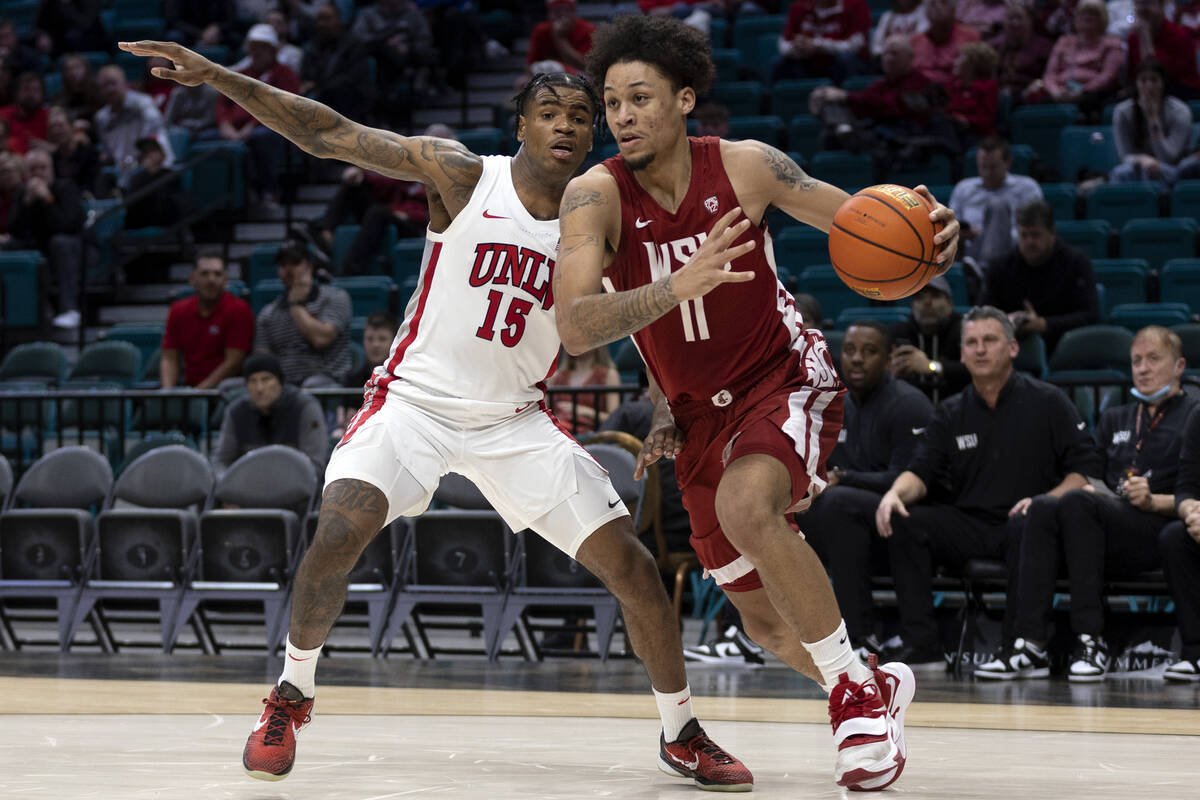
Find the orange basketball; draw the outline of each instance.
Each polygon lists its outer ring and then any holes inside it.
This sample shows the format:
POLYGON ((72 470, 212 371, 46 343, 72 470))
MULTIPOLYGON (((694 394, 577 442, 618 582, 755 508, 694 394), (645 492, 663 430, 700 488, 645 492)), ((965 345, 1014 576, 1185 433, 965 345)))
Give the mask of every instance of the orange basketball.
POLYGON ((898 185, 883 184, 866 188, 847 199, 836 213, 829 235, 829 248, 832 264, 842 281, 861 296, 877 300, 894 300, 906 297, 920 290, 939 270, 933 261, 937 253, 932 239, 942 227, 931 222, 928 216, 934 208, 926 199, 912 190, 898 185))

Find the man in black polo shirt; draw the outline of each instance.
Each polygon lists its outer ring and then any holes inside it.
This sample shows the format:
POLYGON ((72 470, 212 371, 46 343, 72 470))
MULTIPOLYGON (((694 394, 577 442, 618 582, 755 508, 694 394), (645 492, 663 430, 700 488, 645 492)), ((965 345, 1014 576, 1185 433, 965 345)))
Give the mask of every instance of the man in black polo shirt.
POLYGON ((838 443, 829 460, 828 486, 797 521, 830 572, 834 589, 853 646, 878 652, 880 648, 873 629, 870 575, 888 572, 886 548, 876 533, 873 516, 882 495, 911 460, 918 441, 933 414, 933 405, 920 390, 887 372, 890 338, 886 327, 875 321, 858 321, 847 329, 841 351, 841 374, 849 389, 844 406, 844 423, 838 443))
MULTIPOLYGON (((972 558, 1004 559, 1013 572, 1025 515, 1037 495, 1048 494, 1056 497, 1087 484, 1086 475, 1099 473, 1098 455, 1077 410, 1060 389, 1014 371, 1013 362, 1019 349, 1010 319, 1000 310, 986 306, 973 308, 964 318, 962 354, 973 379, 970 386, 940 404, 912 461, 883 497, 876 512, 876 527, 887 540, 900 615, 905 663, 929 663, 943 656, 934 619, 931 585, 934 561, 957 566, 972 558), (911 507, 941 485, 950 502, 911 507)), ((1009 608, 1015 607, 1015 580, 1009 580, 1009 608)))
POLYGON ((1159 541, 1163 567, 1175 605, 1176 618, 1182 641, 1181 660, 1167 667, 1164 673, 1166 680, 1193 682, 1200 681, 1200 411, 1193 411, 1185 425, 1175 494, 1176 510, 1180 520, 1172 522, 1161 531, 1159 541))
POLYGON ((970 381, 970 375, 961 359, 961 334, 962 314, 954 311, 951 287, 946 277, 937 276, 913 296, 912 309, 908 319, 893 326, 892 333, 893 348, 891 352, 889 367, 893 374, 916 385, 935 403, 961 391, 970 381))
POLYGON ((1070 585, 1070 620, 1077 641, 1067 674, 1070 681, 1095 681, 1103 678, 1109 665, 1109 651, 1103 636, 1102 588, 1105 577, 1130 577, 1159 567, 1158 535, 1175 511, 1174 494, 1183 429, 1196 403, 1179 385, 1185 365, 1179 336, 1165 327, 1151 326, 1139 331, 1130 350, 1136 402, 1105 410, 1094 435, 1102 456, 1104 486, 1071 490, 1040 513, 1030 510, 1021 546, 1019 562, 1019 589, 1014 625, 1015 641, 996 658, 974 670, 976 677, 998 679, 1049 676, 1049 663, 1045 647, 1061 550, 1070 585))

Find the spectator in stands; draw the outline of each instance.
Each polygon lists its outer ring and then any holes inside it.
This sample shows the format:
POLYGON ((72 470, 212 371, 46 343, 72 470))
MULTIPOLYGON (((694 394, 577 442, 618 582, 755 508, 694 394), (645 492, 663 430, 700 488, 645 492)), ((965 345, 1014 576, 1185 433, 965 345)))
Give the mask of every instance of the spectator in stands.
MULTIPOLYGON (((551 387, 568 387, 578 389, 621 385, 620 376, 606 345, 575 356, 563 351, 554 374, 546 383, 551 387)), ((620 394, 597 392, 555 395, 554 412, 576 435, 593 432, 620 403, 620 394)))
POLYGON ((48 150, 52 155, 55 175, 78 186, 82 192, 98 195, 103 193, 99 187, 100 169, 100 155, 87 133, 73 125, 68 112, 60 107, 51 107, 47 119, 47 140, 48 150))
POLYGON ((804 329, 816 328, 821 329, 824 325, 824 317, 822 308, 817 298, 809 293, 794 294, 795 309, 801 314, 801 323, 804 329))
POLYGON ((33 146, 46 148, 48 109, 44 101, 44 85, 41 75, 34 73, 23 73, 18 77, 15 104, 0 108, 0 115, 9 125, 9 132, 7 149, 12 152, 23 155, 33 146))
POLYGON ((230 379, 237 380, 242 374, 243 363, 252 346, 254 335, 254 315, 248 303, 227 291, 228 280, 225 262, 218 250, 204 250, 197 255, 189 281, 196 293, 172 303, 168 312, 161 348, 159 375, 162 388, 167 389, 185 385, 200 389, 214 389, 230 379))
POLYGON ((1107 578, 1131 578, 1159 567, 1158 537, 1175 511, 1174 493, 1183 433, 1189 416, 1198 403, 1183 391, 1180 383, 1185 366, 1179 335, 1161 326, 1151 326, 1139 331, 1130 350, 1135 402, 1105 410, 1096 428, 1095 438, 1101 457, 1103 484, 1089 484, 1057 497, 1039 496, 1030 507, 1020 548, 1019 581, 1014 626, 1015 641, 995 659, 976 668, 975 677, 1001 679, 1048 676, 1048 623, 1052 609, 1061 552, 1070 587, 1070 621, 1076 642, 1067 673, 1070 681, 1093 681, 1103 679, 1112 658, 1104 636, 1103 582, 1107 578))
POLYGON ((1012 159, 1009 143, 1000 137, 991 136, 980 142, 975 155, 978 176, 963 179, 954 187, 949 203, 961 224, 962 256, 973 261, 972 268, 981 271, 990 264, 1005 258, 1013 251, 1017 239, 1016 222, 1017 210, 1028 203, 1044 199, 1039 183, 1030 177, 1011 173, 1012 159))
POLYGON ((913 297, 911 311, 908 319, 893 326, 890 339, 891 348, 889 368, 893 375, 914 384, 935 402, 955 394, 962 390, 970 380, 970 374, 961 359, 962 314, 954 310, 951 287, 945 276, 935 276, 913 297))
POLYGON ((955 18, 961 23, 975 30, 983 41, 997 48, 1003 38, 1008 8, 1012 5, 1006 0, 958 0, 955 4, 955 18))
MULTIPOLYGON (((218 98, 216 114, 221 137, 226 140, 245 142, 247 149, 248 182, 261 203, 267 206, 277 205, 279 197, 279 181, 287 151, 287 142, 271 129, 261 124, 251 114, 224 96, 218 98)), ((251 28, 245 39, 251 62, 239 72, 285 91, 295 93, 299 88, 299 78, 293 70, 277 60, 279 41, 275 29, 264 23, 258 23, 251 28)))
POLYGON ((980 40, 980 35, 975 29, 955 21, 953 0, 925 0, 925 8, 929 26, 925 32, 914 36, 912 40, 913 54, 912 67, 934 83, 945 85, 952 81, 954 63, 963 44, 980 40))
POLYGON ((22 190, 13 199, 8 218, 7 240, 3 242, 4 249, 13 250, 37 249, 46 255, 50 272, 57 289, 57 313, 52 322, 58 328, 77 328, 81 322, 79 302, 83 248, 82 235, 85 216, 80 190, 71 181, 55 178, 51 156, 44 150, 35 150, 25 155, 26 177, 22 190))
POLYGON ((321 407, 316 399, 293 386, 284 384, 279 359, 268 353, 255 353, 245 360, 243 372, 247 394, 233 401, 225 412, 213 460, 217 473, 222 473, 242 455, 264 446, 280 444, 298 449, 310 458, 319 470, 323 469, 329 454, 329 441, 321 407))
MULTIPOLYGON (((381 366, 387 359, 399 326, 396 316, 387 312, 374 312, 366 317, 361 344, 365 357, 361 366, 349 374, 344 384, 348 388, 363 389, 377 366, 381 366)), ((349 421, 363 404, 362 394, 346 397, 337 409, 336 426, 331 438, 340 439, 349 421)))
MULTIPOLYGON (((396 89, 409 85, 410 78, 420 90, 427 85, 429 68, 436 59, 431 30, 427 21, 415 4, 409 0, 376 0, 375 4, 359 9, 352 27, 353 34, 378 61, 378 86, 396 89)), ((382 97, 382 101, 386 103, 389 97, 382 97)))
POLYGON ((1181 659, 1165 668, 1164 678, 1172 681, 1193 682, 1200 681, 1200 414, 1193 413, 1185 426, 1175 491, 1176 512, 1180 520, 1169 523, 1160 533, 1159 546, 1165 577, 1175 605, 1175 613, 1182 642, 1181 659))
POLYGON ((967 42, 960 50, 954 64, 954 79, 947 87, 949 101, 946 110, 958 130, 961 150, 965 150, 981 137, 995 134, 996 115, 999 99, 999 86, 995 79, 997 55, 990 45, 980 42, 967 42))
POLYGON ((165 154, 157 139, 148 137, 138 141, 139 169, 131 176, 127 189, 130 199, 126 212, 125 229, 136 229, 154 226, 167 228, 177 223, 183 214, 183 198, 178 180, 165 183, 139 199, 131 199, 139 192, 172 171, 165 167, 165 154))
POLYGON ((845 399, 843 427, 829 461, 828 484, 798 521, 803 532, 829 570, 837 599, 853 646, 879 652, 880 648, 873 622, 870 576, 887 573, 887 547, 875 530, 874 515, 883 494, 910 462, 920 437, 935 411, 930 400, 915 387, 894 378, 887 370, 891 343, 888 328, 876 321, 858 321, 847 328, 841 349, 840 370, 849 391, 845 399))
POLYGON ((300 92, 329 106, 350 118, 362 119, 370 107, 372 89, 369 72, 368 55, 363 46, 345 27, 337 6, 328 2, 317 10, 315 18, 315 37, 305 46, 302 64, 300 92))
POLYGON ((27 72, 41 73, 45 70, 44 57, 35 49, 24 45, 20 40, 12 22, 6 19, 0 19, 0 64, 12 74, 17 75, 27 72))
MULTIPOLYGON (((266 13, 261 24, 269 27, 274 30, 276 47, 275 60, 293 71, 296 75, 300 75, 303 53, 301 49, 288 41, 288 25, 286 16, 277 8, 266 13)), ((247 38, 243 43, 243 48, 248 54, 230 68, 242 73, 254 63, 248 33, 247 38)), ((251 27, 251 33, 259 26, 251 27)))
POLYGON ((839 84, 846 78, 864 72, 869 54, 870 11, 865 0, 795 0, 792 4, 778 45, 780 57, 772 67, 772 80, 828 76, 839 84))
POLYGON ((52 55, 57 56, 67 52, 106 51, 110 49, 111 43, 100 15, 101 7, 99 0, 40 0, 38 12, 35 21, 35 28, 40 32, 48 35, 52 43, 52 55))
POLYGON ((153 55, 145 60, 145 70, 140 85, 143 92, 150 96, 159 112, 164 114, 171 95, 181 85, 175 81, 157 77, 152 73, 155 68, 171 69, 173 64, 167 59, 153 55))
POLYGON ((231 45, 236 42, 237 18, 233 0, 207 0, 201 3, 190 0, 163 0, 163 11, 165 37, 171 41, 176 41, 189 47, 204 46, 231 45))
POLYGON ((1135 73, 1142 60, 1152 56, 1162 64, 1167 78, 1167 94, 1187 100, 1200 98, 1200 74, 1197 63, 1197 44, 1187 29, 1165 18, 1163 0, 1135 0, 1134 5, 1136 20, 1127 40, 1128 56, 1128 72, 1135 73))
POLYGON ((527 68, 519 82, 522 86, 534 73, 564 71, 575 73, 582 71, 584 64, 584 57, 590 49, 592 37, 596 26, 589 21, 577 16, 575 0, 547 0, 546 7, 547 19, 534 26, 530 36, 526 60, 527 68))
POLYGON ((286 382, 304 386, 342 386, 352 364, 349 336, 352 307, 348 294, 339 287, 315 283, 313 265, 307 253, 300 246, 285 244, 278 252, 276 259, 279 278, 285 288, 283 294, 260 311, 257 318, 254 351, 274 353, 280 360, 286 382))
POLYGON ((1163 66, 1154 58, 1147 58, 1138 65, 1134 79, 1135 95, 1117 105, 1113 118, 1113 134, 1117 152, 1122 161, 1109 172, 1109 180, 1113 183, 1149 181, 1157 185, 1161 191, 1169 191, 1180 178, 1200 176, 1200 158, 1188 154, 1193 118, 1188 105, 1177 98, 1165 94, 1166 76, 1163 66))
POLYGON ((875 59, 881 59, 886 42, 894 35, 899 35, 910 41, 916 35, 925 32, 928 28, 928 20, 921 0, 893 0, 892 8, 883 13, 871 33, 870 54, 875 59))
POLYGON ((1025 99, 1031 103, 1046 100, 1056 103, 1074 103, 1086 112, 1098 113, 1104 104, 1118 91, 1121 72, 1125 58, 1123 45, 1117 37, 1106 34, 1108 23, 1108 11, 1102 0, 1080 0, 1074 12, 1074 32, 1063 36, 1055 43, 1042 78, 1031 83, 1025 91, 1025 99))
POLYGON ((63 107, 71 114, 72 119, 90 123, 96 113, 106 102, 101 94, 97 78, 92 72, 91 65, 81 54, 70 54, 63 57, 61 63, 62 87, 60 91, 52 100, 52 105, 63 107))
POLYGON ((124 71, 117 65, 107 65, 98 72, 99 87, 105 104, 95 115, 94 127, 101 146, 120 174, 122 183, 128 180, 138 166, 136 141, 150 136, 158 139, 167 155, 167 165, 171 164, 173 157, 167 138, 163 118, 149 96, 129 89, 124 71))
POLYGON ((1010 2, 1007 7, 1002 34, 996 47, 998 58, 998 80, 1001 92, 1017 104, 1023 100, 1027 87, 1043 77, 1054 42, 1034 29, 1031 9, 1024 5, 1010 2))
POLYGON ((1194 40, 1200 40, 1200 0, 1178 0, 1173 3, 1174 11, 1172 21, 1189 31, 1194 40))
POLYGON ((203 83, 190 87, 177 84, 168 101, 164 114, 166 126, 184 128, 191 132, 192 141, 220 139, 216 112, 219 93, 209 85, 203 83))
MULTIPOLYGON (((962 351, 973 382, 961 393, 940 403, 911 462, 883 496, 876 513, 876 528, 887 540, 900 617, 903 661, 911 665, 944 664, 934 616, 931 582, 935 562, 958 567, 971 557, 1004 560, 1009 570, 1008 610, 1016 609, 1017 559, 1022 530, 1033 498, 1046 493, 1057 497, 1087 484, 1086 476, 1098 473, 1098 454, 1075 407, 1059 388, 1013 371, 1018 346, 1010 319, 997 308, 975 307, 964 317, 962 351), (936 490, 944 493, 945 500, 915 505, 936 490)), ((1011 613, 1006 611, 1005 634, 1011 632, 1011 613)))
POLYGON ((698 108, 695 113, 697 124, 697 135, 703 137, 730 138, 730 122, 728 110, 724 105, 717 103, 706 103, 698 108))
POLYGON ((1018 239, 1017 249, 1006 258, 992 263, 987 269, 981 302, 999 308, 1008 314, 1019 336, 1036 333, 1044 337, 1047 354, 1052 353, 1059 339, 1068 330, 1098 322, 1099 312, 1091 259, 1081 251, 1062 242, 1055 234, 1053 209, 1043 201, 1033 201, 1019 208, 1016 217, 1018 239))

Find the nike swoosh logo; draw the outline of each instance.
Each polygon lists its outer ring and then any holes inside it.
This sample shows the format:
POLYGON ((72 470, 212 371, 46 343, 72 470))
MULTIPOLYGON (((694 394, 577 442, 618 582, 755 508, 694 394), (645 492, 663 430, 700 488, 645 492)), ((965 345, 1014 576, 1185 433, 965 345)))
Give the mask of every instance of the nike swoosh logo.
POLYGON ((512 218, 505 216, 492 215, 486 208, 482 215, 486 219, 498 219, 507 220, 512 218))
POLYGON ((635 220, 635 226, 637 229, 641 229, 647 226, 653 222, 653 220, 642 220, 640 217, 635 220))
POLYGON ((847 636, 842 636, 839 641, 839 645, 844 644, 847 642, 847 636))
POLYGON ((676 756, 672 753, 668 753, 672 760, 689 770, 693 771, 699 766, 699 760, 698 756, 693 762, 685 761, 676 756))
POLYGON ((681 706, 690 701, 690 694, 689 696, 680 701, 679 701, 677 705, 681 706))
POLYGON ((267 716, 263 716, 254 726, 252 732, 256 732, 266 725, 269 719, 267 716))
POLYGON ((615 508, 621 501, 619 498, 618 500, 614 501, 608 503, 608 506, 611 510, 611 508, 615 508))
POLYGON ((307 661, 312 659, 313 657, 304 658, 302 659, 296 657, 289 652, 287 657, 294 661, 301 662, 307 661))
POLYGON ((916 436, 921 435, 927 428, 921 427, 919 428, 915 427, 911 429, 913 435, 916 436))

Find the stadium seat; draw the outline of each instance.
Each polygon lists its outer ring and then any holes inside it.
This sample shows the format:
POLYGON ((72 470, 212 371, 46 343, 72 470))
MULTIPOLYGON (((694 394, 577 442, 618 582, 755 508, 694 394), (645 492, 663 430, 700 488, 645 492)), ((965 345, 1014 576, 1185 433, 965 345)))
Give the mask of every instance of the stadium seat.
MULTIPOLYGON (((1176 258, 1165 261, 1160 273, 1160 295, 1163 299, 1185 303, 1192 309, 1200 311, 1200 258, 1176 258)), ((1195 366, 1200 369, 1200 361, 1196 361, 1195 366)))
POLYGON ((1061 182, 1059 183, 1043 183, 1041 187, 1044 201, 1053 208, 1055 220, 1067 221, 1077 219, 1077 185, 1073 183, 1061 182))
POLYGON ((846 78, 841 86, 847 93, 854 93, 862 91, 884 77, 875 73, 870 75, 857 75, 846 78))
POLYGON ((332 285, 342 289, 350 295, 352 306, 352 315, 357 316, 366 316, 375 312, 397 312, 397 286, 389 276, 353 276, 334 278, 332 285))
POLYGON ((35 250, 15 250, 0 253, 0 297, 4 305, 0 308, 0 326, 17 328, 31 328, 40 325, 41 296, 39 288, 39 267, 45 262, 42 254, 35 250))
POLYGON ((1144 259, 1094 259, 1093 270, 1096 282, 1105 286, 1108 301, 1113 305, 1132 303, 1144 303, 1147 299, 1146 282, 1150 267, 1144 259))
POLYGON ((1182 354, 1186 361, 1185 375, 1192 377, 1200 376, 1200 323, 1187 323, 1172 326, 1172 330, 1180 337, 1182 346, 1182 354))
POLYGON ((53 342, 34 342, 16 346, 6 354, 0 365, 0 382, 20 381, 25 382, 36 382, 52 386, 62 383, 66 379, 68 370, 66 353, 61 346, 53 342))
POLYGON ((1170 200, 1170 213, 1171 217, 1190 218, 1195 219, 1200 218, 1200 180, 1184 180, 1176 183, 1171 193, 1170 200))
POLYGON ((951 295, 953 306, 964 306, 969 305, 966 276, 962 262, 954 262, 943 275, 951 287, 951 295))
POLYGON ((776 147, 783 147, 784 124, 782 118, 775 116, 749 116, 747 117, 731 117, 730 122, 730 139, 750 139, 757 140, 776 147))
POLYGON ((1056 232, 1058 237, 1068 244, 1081 250, 1092 259, 1104 258, 1108 257, 1108 245, 1110 226, 1106 220, 1066 220, 1056 223, 1056 232))
POLYGON ((172 127, 167 130, 167 138, 176 163, 182 163, 189 159, 192 133, 189 129, 182 127, 172 127))
POLYGON ((159 323, 119 323, 108 330, 105 336, 105 341, 121 341, 130 343, 137 347, 141 357, 141 363, 145 364, 151 355, 160 347, 164 333, 164 325, 159 323))
POLYGON ((215 154, 192 168, 190 180, 190 200, 197 209, 217 208, 222 210, 239 211, 245 207, 245 177, 244 166, 247 148, 243 142, 215 141, 192 142, 191 155, 197 157, 216 150, 215 154))
POLYGON ((1129 352, 1134 336, 1126 327, 1114 325, 1095 325, 1069 330, 1061 338, 1050 357, 1048 380, 1059 378, 1091 381, 1095 383, 1124 383, 1129 380, 1130 372, 1129 352))
POLYGON ((256 315, 268 304, 274 301, 284 293, 284 288, 282 282, 276 278, 257 281, 253 286, 251 292, 251 303, 252 309, 256 315))
MULTIPOLYGON (((1064 104, 1049 104, 1047 105, 1026 105, 1015 110, 1011 117, 1012 140, 1014 144, 1026 145, 1032 148, 1037 162, 1048 171, 1056 171, 1060 162, 1061 130, 1077 122, 1079 111, 1074 105, 1064 104)), ((1061 175, 1065 178, 1072 178, 1068 175, 1061 175)))
POLYGON ((1110 324, 1123 326, 1135 333, 1142 328, 1151 325, 1160 325, 1166 327, 1189 322, 1190 310, 1186 303, 1178 302, 1160 302, 1158 303, 1132 303, 1115 305, 1109 314, 1108 319, 1110 324))
POLYGON ((772 238, 776 264, 794 274, 800 274, 809 266, 829 263, 828 242, 828 235, 807 225, 801 225, 786 229, 772 238))
POLYGON ((716 82, 720 83, 737 81, 740 76, 740 70, 742 62, 740 51, 735 48, 713 48, 712 53, 712 58, 716 68, 716 82))
POLYGON ((1131 182, 1129 183, 1106 184, 1095 187, 1086 199, 1087 219, 1104 219, 1114 227, 1119 228, 1131 219, 1158 217, 1159 194, 1153 183, 1131 182))
POLYGON ((807 114, 809 110, 808 99, 813 90, 819 87, 832 85, 831 81, 826 78, 780 80, 770 87, 769 108, 770 113, 789 120, 796 115, 807 114))
POLYGON ((455 134, 458 141, 472 152, 478 155, 505 155, 505 136, 499 128, 493 127, 476 128, 457 130, 455 134))
POLYGON ((709 37, 712 48, 725 48, 729 40, 728 22, 722 17, 714 17, 709 24, 709 37))
MULTIPOLYGON (((1009 151, 1013 161, 1010 167, 1010 173, 1025 175, 1029 174, 1034 155, 1032 148, 1027 145, 1012 144, 1009 151)), ((978 147, 972 147, 967 150, 963 163, 962 178, 977 177, 978 173, 976 156, 978 147)))
POLYGON ((258 244, 251 253, 244 269, 243 276, 247 285, 254 286, 264 280, 278 279, 278 271, 275 261, 281 245, 276 242, 258 244))
POLYGON ((814 177, 852 193, 857 190, 875 183, 874 166, 871 156, 864 153, 857 154, 839 151, 825 151, 814 154, 809 163, 809 170, 814 177))
POLYGON ((1037 334, 1031 334, 1021 340, 1019 352, 1014 362, 1014 369, 1028 373, 1036 378, 1041 379, 1045 376, 1049 369, 1047 361, 1045 343, 1042 337, 1037 334))
POLYGON ((941 154, 934 154, 926 161, 897 163, 890 164, 886 172, 886 181, 908 187, 914 187, 920 184, 949 184, 953 181, 952 164, 948 156, 941 154))
MULTIPOLYGON (((777 40, 782 31, 787 18, 781 14, 751 16, 739 15, 734 22, 732 33, 732 46, 740 52, 742 64, 746 66, 757 65, 762 60, 761 45, 762 39, 769 34, 777 40)), ((777 44, 773 43, 770 52, 777 55, 777 44)), ((768 80, 770 75, 759 73, 762 80, 768 80)))
POLYGON ((1079 180, 1084 172, 1106 174, 1120 162, 1111 125, 1092 127, 1071 125, 1062 129, 1060 135, 1059 150, 1060 154, 1059 175, 1063 180, 1072 181, 1079 180))
POLYGON ((821 122, 814 116, 810 114, 799 114, 791 118, 787 131, 787 146, 789 150, 801 152, 807 156, 817 152, 820 148, 820 136, 822 128, 821 122))
POLYGON ((845 336, 845 332, 841 330, 830 329, 821 331, 826 339, 833 364, 840 370, 842 344, 845 336))
POLYGON ((1180 218, 1154 219, 1131 219, 1122 227, 1120 237, 1120 257, 1136 257, 1146 259, 1152 269, 1159 269, 1167 260, 1180 257, 1190 257, 1196 255, 1196 234, 1198 225, 1196 219, 1180 218))
POLYGON ((844 309, 862 305, 864 298, 848 288, 839 278, 831 265, 826 264, 806 267, 800 274, 800 291, 811 294, 818 300, 825 318, 834 321, 844 309))
POLYGON ((414 281, 420 272, 427 241, 423 236, 418 238, 407 238, 399 240, 392 250, 393 275, 396 282, 403 292, 410 281, 414 281))
POLYGON ((738 81, 715 85, 712 91, 712 100, 726 107, 731 118, 736 117, 757 116, 761 114, 763 85, 757 81, 738 81))
POLYGON ((839 330, 845 330, 855 322, 868 320, 877 321, 889 326, 894 323, 904 322, 909 318, 910 310, 902 306, 853 306, 842 309, 835 318, 835 328, 839 330))
POLYGON ((80 354, 75 365, 67 376, 70 381, 112 382, 127 386, 138 380, 141 374, 141 353, 138 347, 129 341, 117 340, 105 340, 87 345, 80 354))

